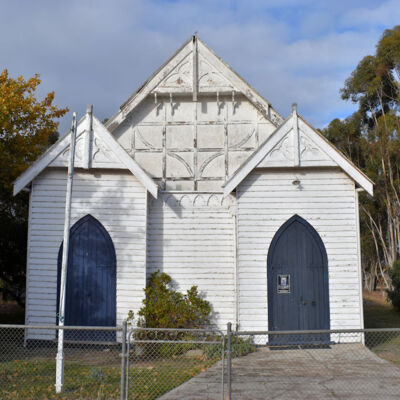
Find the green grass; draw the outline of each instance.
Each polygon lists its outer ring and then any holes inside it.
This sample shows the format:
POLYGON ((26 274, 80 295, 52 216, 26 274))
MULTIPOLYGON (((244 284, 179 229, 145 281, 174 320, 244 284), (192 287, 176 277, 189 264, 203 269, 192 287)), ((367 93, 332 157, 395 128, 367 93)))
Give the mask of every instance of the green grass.
MULTIPOLYGON (((56 350, 55 345, 35 343, 29 347, 23 347, 24 335, 23 329, 0 330, 0 399, 4 400, 81 399, 111 400, 120 398, 120 376, 121 360, 119 356, 120 348, 116 346, 104 349, 95 346, 65 348, 66 355, 63 393, 57 395, 55 391, 55 377, 56 371, 55 356, 56 350)), ((152 400, 180 385, 215 364, 220 358, 220 347, 215 345, 208 345, 203 348, 204 357, 196 357, 186 358, 182 353, 169 355, 163 358, 161 354, 157 358, 153 359, 138 358, 131 361, 129 375, 129 399, 152 400)), ((24 324, 24 310, 14 303, 0 303, 0 323, 15 324, 24 324)))
MULTIPOLYGON (((378 293, 372 293, 364 292, 364 320, 365 328, 375 329, 384 328, 400 328, 400 312, 394 309, 390 303, 378 293)), ((367 333, 365 339, 367 347, 379 356, 400 366, 400 333, 394 332, 378 332, 374 333, 367 333)))
MULTIPOLYGON (((54 387, 55 379, 55 362, 51 360, 17 360, 0 363, 0 398, 5 399, 116 399, 120 398, 120 365, 102 366, 85 365, 77 362, 67 362, 65 366, 65 376, 64 389, 62 394, 56 396, 54 387)), ((129 399, 155 399, 164 393, 183 383, 214 364, 216 360, 187 359, 182 357, 171 360, 157 360, 150 362, 142 363, 142 366, 130 368, 129 379, 130 384, 129 399)))
POLYGON ((386 299, 377 293, 372 293, 364 292, 364 322, 365 328, 400 328, 400 312, 394 309, 390 303, 386 301, 386 299))

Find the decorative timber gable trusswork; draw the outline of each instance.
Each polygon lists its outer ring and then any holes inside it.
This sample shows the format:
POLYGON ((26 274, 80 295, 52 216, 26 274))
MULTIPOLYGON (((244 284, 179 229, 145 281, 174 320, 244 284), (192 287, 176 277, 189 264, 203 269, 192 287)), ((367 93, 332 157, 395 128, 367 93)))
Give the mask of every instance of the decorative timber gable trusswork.
POLYGON ((222 192, 222 185, 237 169, 283 121, 281 116, 271 107, 269 103, 245 82, 201 41, 194 36, 136 92, 106 124, 108 128, 133 159, 156 180, 162 190, 205 191, 222 192))

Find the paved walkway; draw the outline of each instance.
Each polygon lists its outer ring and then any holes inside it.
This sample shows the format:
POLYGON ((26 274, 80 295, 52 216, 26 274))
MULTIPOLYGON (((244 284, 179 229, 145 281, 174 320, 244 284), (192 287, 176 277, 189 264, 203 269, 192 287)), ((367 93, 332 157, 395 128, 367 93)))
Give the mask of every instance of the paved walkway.
MULTIPOLYGON (((248 400, 283 399, 291 400, 302 399, 306 400, 321 399, 365 400, 400 399, 400 368, 380 358, 360 344, 340 344, 327 349, 271 350, 267 348, 260 348, 257 352, 232 360, 232 400, 239 399, 248 400)), ((221 400, 221 365, 220 363, 161 397, 162 400, 221 400)))

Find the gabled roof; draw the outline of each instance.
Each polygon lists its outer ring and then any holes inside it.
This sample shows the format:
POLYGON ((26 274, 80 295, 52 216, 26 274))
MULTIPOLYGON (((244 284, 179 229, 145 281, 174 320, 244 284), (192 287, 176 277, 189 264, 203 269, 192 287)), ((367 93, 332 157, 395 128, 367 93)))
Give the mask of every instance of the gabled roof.
POLYGON ((338 166, 362 188, 371 195, 373 195, 373 182, 348 159, 334 146, 298 114, 295 107, 292 113, 271 135, 259 148, 259 149, 248 158, 228 181, 224 184, 224 196, 229 195, 249 174, 254 168, 283 167, 322 166, 338 166))
MULTIPOLYGON (((158 186, 152 179, 129 155, 121 146, 109 132, 105 126, 93 115, 93 132, 96 137, 116 158, 124 167, 132 172, 132 173, 155 198, 157 198, 158 190, 158 186)), ((71 130, 63 136, 41 156, 25 171, 14 181, 14 195, 18 194, 26 186, 57 158, 69 148, 71 137, 71 130)), ((89 138, 90 117, 87 112, 79 121, 77 127, 77 140, 85 134, 89 138)), ((89 168, 90 163, 88 161, 86 168, 89 168)), ((88 153, 91 146, 87 146, 88 153)))
POLYGON ((129 113, 149 95, 160 93, 192 93, 195 101, 198 93, 218 92, 223 93, 242 93, 258 110, 261 114, 277 126, 284 120, 279 113, 273 109, 269 102, 254 89, 204 43, 194 35, 169 59, 126 101, 121 105, 120 110, 109 119, 105 125, 112 132, 121 124, 129 113))

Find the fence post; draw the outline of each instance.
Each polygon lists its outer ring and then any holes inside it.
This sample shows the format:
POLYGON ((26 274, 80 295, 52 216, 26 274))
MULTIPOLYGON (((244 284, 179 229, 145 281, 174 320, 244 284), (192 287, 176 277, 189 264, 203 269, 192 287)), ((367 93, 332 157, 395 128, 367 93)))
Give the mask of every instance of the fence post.
POLYGON ((124 319, 122 327, 121 350, 121 389, 120 398, 121 400, 125 400, 126 398, 125 393, 126 395, 126 377, 127 355, 127 321, 125 320, 124 319))
POLYGON ((227 327, 227 400, 231 400, 231 336, 232 326, 231 322, 228 322, 227 327))

